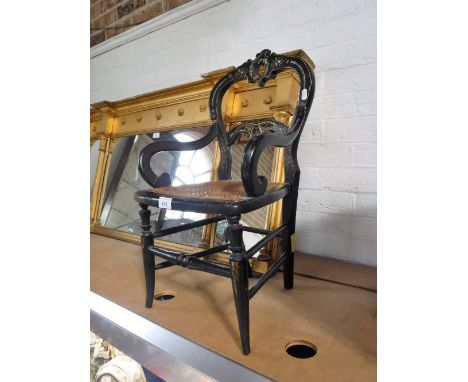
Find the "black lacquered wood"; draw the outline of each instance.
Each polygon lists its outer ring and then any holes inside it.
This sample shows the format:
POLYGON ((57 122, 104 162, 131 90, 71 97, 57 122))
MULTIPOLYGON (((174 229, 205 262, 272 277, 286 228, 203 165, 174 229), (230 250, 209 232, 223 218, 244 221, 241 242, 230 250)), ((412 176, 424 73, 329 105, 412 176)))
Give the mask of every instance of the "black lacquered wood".
POLYGON ((209 101, 210 115, 213 123, 205 136, 193 142, 159 141, 150 144, 141 153, 139 159, 139 170, 142 176, 155 189, 136 192, 134 198, 141 205, 142 240, 146 288, 146 306, 151 307, 154 291, 154 274, 156 270, 175 265, 231 278, 234 299, 243 353, 247 355, 250 351, 249 326, 249 301, 283 264, 284 289, 293 288, 294 249, 291 240, 295 232, 295 223, 300 174, 297 153, 299 140, 312 104, 315 90, 315 77, 309 65, 301 58, 274 54, 268 50, 262 50, 254 60, 249 60, 220 79, 212 89, 209 101), (220 162, 217 171, 219 180, 231 179, 231 146, 241 139, 248 139, 244 152, 241 167, 242 183, 247 196, 238 200, 216 200, 210 197, 196 198, 181 196, 171 197, 171 209, 218 215, 204 220, 162 230, 165 210, 161 209, 155 233, 151 233, 148 206, 159 207, 159 197, 168 197, 157 189, 170 185, 171 179, 167 173, 156 175, 150 167, 151 158, 160 151, 173 151, 196 150, 206 146, 217 137, 220 153, 220 162), (288 126, 271 119, 244 121, 231 125, 231 130, 227 133, 221 109, 223 96, 232 85, 244 79, 261 87, 269 80, 275 78, 277 74, 286 69, 294 69, 299 76, 300 86, 296 109, 288 126), (160 237, 217 222, 226 218, 228 223, 226 230, 227 243, 192 254, 165 250, 154 245, 154 237, 160 237), (285 184, 277 189, 267 188, 267 179, 258 174, 258 163, 263 152, 270 147, 283 147, 285 184), (273 231, 254 227, 243 227, 240 221, 241 214, 256 210, 282 199, 282 226, 273 231), (253 275, 247 260, 277 236, 281 237, 281 255, 249 291, 248 278, 253 275), (229 268, 199 258, 222 251, 229 249, 229 268), (243 241, 243 231, 266 235, 246 252, 243 241), (166 260, 155 266, 154 255, 166 260))
POLYGON ((242 226, 239 222, 240 218, 239 214, 232 216, 228 216, 228 220, 227 235, 229 239, 229 249, 231 253, 229 261, 231 270, 231 279, 240 333, 241 338, 242 350, 244 354, 248 354, 250 351, 249 326, 249 309, 248 286, 248 262, 245 251, 242 235, 242 226))
MULTIPOLYGON (((302 58, 279 55, 268 50, 264 50, 258 54, 254 60, 249 60, 228 74, 217 83, 212 90, 209 102, 211 119, 217 123, 219 132, 223 135, 227 135, 222 116, 221 107, 223 97, 226 92, 234 83, 245 80, 263 87, 268 80, 275 78, 277 74, 287 69, 293 69, 298 73, 301 85, 295 113, 292 118, 288 132, 272 129, 254 137, 249 142, 245 150, 241 171, 242 180, 247 196, 258 196, 263 194, 267 187, 267 181, 265 177, 259 176, 257 172, 258 162, 263 151, 268 147, 283 147, 292 146, 292 152, 293 160, 297 161, 297 143, 310 110, 315 90, 315 79, 312 69, 302 58)), ((236 136, 236 132, 232 132, 230 137, 220 141, 222 160, 224 151, 227 160, 229 156, 227 146, 235 140, 231 137, 236 136)), ((228 171, 223 170, 217 174, 222 178, 228 171)))
POLYGON ((169 235, 187 230, 195 228, 209 224, 218 222, 225 219, 224 215, 220 215, 215 217, 204 219, 197 221, 176 226, 161 230, 156 231, 153 236, 156 238, 169 235))
POLYGON ((281 264, 286 260, 287 256, 287 254, 282 254, 282 255, 258 280, 256 283, 248 292, 249 299, 251 299, 260 289, 276 272, 281 264))
MULTIPOLYGON (((228 248, 228 244, 224 244, 222 245, 210 248, 206 250, 195 253, 189 255, 198 258, 204 257, 213 254, 221 252, 227 249, 228 248)), ((154 269, 157 270, 169 267, 176 265, 174 262, 169 261, 165 261, 160 263, 156 265, 154 269)))
MULTIPOLYGON (((222 276, 228 277, 230 276, 230 272, 229 268, 221 266, 220 265, 201 260, 196 257, 182 253, 167 250, 154 246, 152 246, 147 249, 148 253, 162 258, 174 264, 191 269, 211 273, 222 276)), ((155 268, 153 265, 153 270, 155 268)))
POLYGON ((243 226, 243 231, 248 232, 256 233, 258 234, 267 235, 271 233, 272 231, 267 229, 259 228, 255 227, 243 226))
POLYGON ((149 184, 154 187, 165 187, 170 185, 170 178, 168 174, 164 173, 159 177, 155 174, 150 165, 151 159, 157 153, 165 151, 184 151, 197 150, 206 146, 217 136, 217 129, 216 124, 213 124, 207 134, 201 138, 197 140, 189 142, 169 141, 156 141, 146 146, 141 152, 139 157, 138 168, 143 179, 149 184))
POLYGON ((282 232, 286 229, 286 225, 284 225, 271 232, 259 241, 254 245, 246 252, 246 256, 249 258, 256 254, 257 252, 272 240, 276 237, 282 234, 282 232))
POLYGON ((141 208, 139 212, 141 220, 141 238, 143 261, 144 271, 145 275, 146 291, 146 302, 145 306, 148 308, 152 307, 154 293, 155 283, 155 275, 154 271, 155 261, 154 256, 147 249, 154 244, 153 236, 151 230, 150 218, 151 212, 146 204, 140 204, 140 208, 141 208))

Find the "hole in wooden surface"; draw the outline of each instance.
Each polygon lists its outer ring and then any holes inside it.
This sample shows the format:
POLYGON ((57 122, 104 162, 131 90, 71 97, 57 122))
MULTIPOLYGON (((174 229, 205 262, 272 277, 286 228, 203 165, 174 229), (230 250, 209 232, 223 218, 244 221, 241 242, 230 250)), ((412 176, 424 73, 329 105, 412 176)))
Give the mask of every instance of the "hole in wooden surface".
POLYGON ((154 297, 155 300, 160 301, 167 301, 172 299, 175 298, 175 293, 171 291, 161 291, 163 292, 156 293, 154 297))
POLYGON ((309 342, 304 340, 296 340, 287 343, 285 347, 287 353, 294 358, 298 358, 302 359, 311 358, 315 356, 317 352, 316 346, 309 342))

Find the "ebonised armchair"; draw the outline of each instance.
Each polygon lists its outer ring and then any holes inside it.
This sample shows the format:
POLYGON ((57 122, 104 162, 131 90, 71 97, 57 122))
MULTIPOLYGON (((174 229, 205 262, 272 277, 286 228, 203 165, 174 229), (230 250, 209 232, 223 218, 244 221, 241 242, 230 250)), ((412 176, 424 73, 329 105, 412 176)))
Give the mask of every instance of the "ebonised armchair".
POLYGON ((191 142, 163 141, 152 142, 141 151, 139 159, 139 172, 152 189, 136 192, 134 198, 140 205, 142 251, 146 284, 146 307, 151 308, 153 302, 156 270, 176 265, 231 278, 243 353, 250 353, 249 327, 249 301, 282 264, 285 290, 293 288, 293 274, 294 260, 291 239, 295 232, 295 220, 300 172, 297 157, 299 139, 311 107, 315 89, 315 78, 311 67, 301 58, 275 54, 268 50, 262 50, 254 60, 249 60, 222 78, 212 89, 209 100, 210 116, 213 122, 206 136, 191 142), (275 120, 262 120, 243 122, 227 133, 221 111, 222 99, 229 87, 239 81, 245 80, 263 87, 268 80, 275 78, 278 73, 289 68, 295 70, 300 78, 300 90, 295 112, 291 119, 289 127, 275 120), (217 170, 218 180, 192 185, 170 186, 171 178, 166 172, 157 177, 150 165, 151 158, 157 153, 163 151, 197 150, 204 147, 217 137, 222 157, 217 170), (226 243, 194 254, 188 254, 165 250, 154 245, 154 239, 174 233, 217 222, 226 219, 228 223, 225 234, 226 243), (240 224, 241 215, 263 207, 282 198, 282 226, 272 231, 260 228, 247 227, 240 224), (284 147, 285 183, 268 183, 266 177, 257 175, 257 167, 262 151, 269 147, 284 147), (157 223, 155 232, 151 230, 149 206, 159 207, 162 213, 167 209, 196 212, 215 215, 206 219, 164 229, 157 223), (281 237, 281 254, 268 270, 257 281, 249 290, 248 279, 252 274, 248 260, 275 237, 281 237), (241 181, 231 180, 231 147, 241 136, 249 137, 243 156, 241 167, 241 181), (251 248, 246 250, 243 240, 243 230, 266 235, 251 248), (229 267, 201 259, 211 254, 227 251, 229 258, 229 267), (155 255, 166 261, 156 264, 155 255))

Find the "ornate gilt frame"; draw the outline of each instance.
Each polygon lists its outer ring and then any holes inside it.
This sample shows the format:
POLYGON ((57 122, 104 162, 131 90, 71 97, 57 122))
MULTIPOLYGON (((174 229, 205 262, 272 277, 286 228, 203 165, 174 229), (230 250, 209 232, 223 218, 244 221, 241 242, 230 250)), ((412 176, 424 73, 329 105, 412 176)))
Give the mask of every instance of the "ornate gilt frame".
MULTIPOLYGON (((91 144, 98 139, 100 146, 95 179, 92 194, 90 224, 91 232, 125 241, 140 243, 140 236, 112 229, 96 224, 102 211, 104 195, 112 153, 119 138, 140 134, 206 126, 211 124, 208 107, 208 99, 213 85, 235 67, 229 67, 202 75, 202 80, 173 87, 114 102, 101 102, 91 105, 90 132, 91 144)), ((275 80, 269 81, 263 88, 244 82, 237 83, 226 95, 223 101, 223 116, 226 123, 231 123, 253 119, 274 118, 287 125, 293 114, 299 88, 298 76, 292 70, 281 73, 275 80)), ((280 226, 281 220, 281 200, 268 207, 266 228, 272 230, 280 226)), ((275 148, 272 176, 272 182, 282 182, 284 178, 283 153, 281 148, 275 148)), ((196 247, 159 240, 158 245, 168 249, 192 253, 198 251, 196 247)), ((214 224, 207 227, 203 233, 203 245, 209 246, 213 245, 215 233, 214 224)), ((254 261, 252 265, 255 271, 265 272, 270 261, 254 261)), ((298 56, 306 60, 314 67, 312 60, 300 49, 283 55, 298 56)), ((274 241, 268 249, 271 253, 271 262, 279 255, 278 241, 274 241)), ((212 174, 212 179, 216 178, 216 169, 219 162, 219 146, 215 143, 215 163, 212 174)), ((223 261, 224 257, 212 255, 216 259, 223 261)))

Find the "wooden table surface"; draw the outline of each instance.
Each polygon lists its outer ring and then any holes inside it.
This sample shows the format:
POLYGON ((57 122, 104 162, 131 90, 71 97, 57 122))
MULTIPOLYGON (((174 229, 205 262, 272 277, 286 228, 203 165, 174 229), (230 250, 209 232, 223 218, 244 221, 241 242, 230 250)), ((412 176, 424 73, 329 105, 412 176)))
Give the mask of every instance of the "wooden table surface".
POLYGON ((282 274, 277 274, 257 293, 250 303, 250 321, 251 353, 246 357, 241 352, 239 336, 230 279, 173 266, 156 272, 156 292, 171 291, 176 297, 167 301, 155 301, 152 309, 145 309, 144 279, 140 249, 137 245, 97 235, 91 235, 91 290, 133 312, 275 380, 282 381, 356 381, 363 382, 376 380, 376 292, 296 275, 294 290, 284 290, 282 286, 282 274), (306 359, 293 358, 285 352, 285 344, 295 340, 303 340, 313 343, 318 351, 314 357, 306 359))

